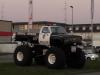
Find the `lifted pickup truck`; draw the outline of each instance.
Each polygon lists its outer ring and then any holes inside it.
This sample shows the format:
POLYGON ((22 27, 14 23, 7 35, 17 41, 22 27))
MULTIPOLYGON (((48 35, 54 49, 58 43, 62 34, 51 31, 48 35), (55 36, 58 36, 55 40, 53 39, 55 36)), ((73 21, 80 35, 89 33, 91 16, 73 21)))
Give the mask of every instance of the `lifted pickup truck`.
POLYGON ((85 55, 83 51, 82 50, 82 38, 81 36, 71 35, 67 34, 64 28, 59 26, 43 26, 40 30, 39 34, 34 35, 30 34, 26 34, 22 35, 16 34, 15 39, 15 41, 19 41, 22 43, 15 49, 14 56, 14 61, 16 65, 23 66, 31 65, 32 64, 32 60, 34 57, 34 61, 38 64, 44 64, 49 68, 60 68, 65 67, 66 64, 68 66, 66 67, 77 68, 82 68, 84 65, 86 60, 85 59, 85 55))

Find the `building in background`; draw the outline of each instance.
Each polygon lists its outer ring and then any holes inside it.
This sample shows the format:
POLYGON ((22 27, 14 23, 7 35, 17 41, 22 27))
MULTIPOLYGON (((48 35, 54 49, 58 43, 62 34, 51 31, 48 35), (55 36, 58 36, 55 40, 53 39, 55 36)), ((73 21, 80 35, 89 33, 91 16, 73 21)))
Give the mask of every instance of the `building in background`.
MULTIPOLYGON (((41 27, 43 26, 50 25, 50 26, 53 25, 61 26, 66 27, 66 30, 69 34, 73 29, 73 33, 74 35, 78 35, 82 36, 84 42, 85 41, 87 44, 91 44, 91 30, 92 28, 90 24, 74 24, 72 28, 72 25, 67 24, 63 23, 53 22, 43 21, 39 21, 37 22, 33 22, 32 28, 32 32, 34 33, 38 33, 41 27)), ((12 42, 12 35, 14 32, 21 33, 26 33, 28 29, 28 22, 16 22, 12 23, 12 21, 10 21, 0 20, 0 49, 2 49, 3 45, 2 47, 2 42, 7 44, 7 47, 9 42, 12 42)), ((93 46, 100 46, 100 24, 94 24, 93 27, 93 46)), ((4 48, 2 51, 3 51, 6 49, 4 48)), ((10 51, 10 47, 9 45, 9 49, 10 51)), ((6 48, 8 49, 8 47, 6 48)))
MULTIPOLYGON (((84 41, 88 44, 91 44, 91 29, 92 29, 90 24, 74 24, 72 28, 72 25, 70 25, 63 23, 52 22, 44 21, 40 21, 38 22, 34 22, 32 27, 33 31, 31 32, 38 33, 40 28, 42 27, 40 26, 51 25, 56 25, 65 27, 66 25, 66 30, 69 34, 73 29, 74 35, 78 35, 82 36, 83 40, 84 41)), ((94 24, 93 27, 93 45, 96 46, 100 46, 100 24, 94 24)), ((16 32, 20 32, 22 33, 25 32, 23 33, 27 32, 27 28, 28 22, 15 22, 17 23, 13 23, 14 30, 12 31, 16 32)))
MULTIPOLYGON (((66 24, 62 23, 52 22, 44 21, 41 21, 37 22, 33 22, 32 29, 32 31, 30 32, 37 33, 38 33, 41 27, 43 26, 52 25, 56 25, 65 27, 66 24)), ((23 33, 27 32, 28 28, 27 30, 28 26, 28 22, 15 22, 17 23, 13 23, 13 28, 14 26, 13 32, 18 32, 23 33)))
MULTIPOLYGON (((91 44, 92 39, 91 41, 92 36, 91 38, 92 33, 91 35, 91 30, 92 28, 90 24, 77 24, 75 25, 74 23, 73 31, 75 35, 81 35, 83 39, 88 45, 91 44)), ((93 27, 93 46, 100 46, 100 24, 94 24, 93 27)), ((72 29, 71 25, 67 25, 67 32, 70 32, 72 29)))
POLYGON ((11 42, 12 38, 12 21, 10 21, 0 20, 0 43, 5 42, 11 42))

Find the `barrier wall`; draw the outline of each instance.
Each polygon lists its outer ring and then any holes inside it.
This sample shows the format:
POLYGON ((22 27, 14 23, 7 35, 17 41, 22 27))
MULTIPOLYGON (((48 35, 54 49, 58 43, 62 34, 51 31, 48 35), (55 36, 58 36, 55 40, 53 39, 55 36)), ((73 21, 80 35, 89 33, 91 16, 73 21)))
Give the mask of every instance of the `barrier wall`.
POLYGON ((13 53, 15 49, 17 46, 17 44, 4 43, 1 43, 0 46, 0 53, 13 53))

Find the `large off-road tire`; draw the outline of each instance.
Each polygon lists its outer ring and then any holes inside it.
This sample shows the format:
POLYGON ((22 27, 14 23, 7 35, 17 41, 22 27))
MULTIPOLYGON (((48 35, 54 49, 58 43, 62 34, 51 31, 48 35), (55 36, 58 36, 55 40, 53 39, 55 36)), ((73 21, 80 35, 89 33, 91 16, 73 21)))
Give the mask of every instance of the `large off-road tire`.
POLYGON ((55 47, 51 47, 46 53, 45 60, 46 66, 49 68, 57 69, 62 68, 64 68, 65 64, 65 56, 64 52, 60 49, 55 47))
POLYGON ((86 61, 85 57, 85 53, 79 48, 77 48, 77 51, 72 53, 69 55, 68 54, 66 61, 67 59, 67 66, 70 68, 77 68, 78 69, 79 68, 83 68, 85 64, 86 61))
POLYGON ((18 46, 15 50, 14 55, 14 61, 16 65, 21 66, 28 66, 32 64, 32 50, 29 46, 25 45, 20 45, 22 46, 18 46))

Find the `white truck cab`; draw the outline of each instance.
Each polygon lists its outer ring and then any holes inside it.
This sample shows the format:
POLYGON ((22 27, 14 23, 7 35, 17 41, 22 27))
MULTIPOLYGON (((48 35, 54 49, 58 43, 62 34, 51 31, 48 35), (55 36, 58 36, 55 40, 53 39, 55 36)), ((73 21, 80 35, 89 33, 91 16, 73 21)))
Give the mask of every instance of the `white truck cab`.
POLYGON ((55 34, 62 33, 66 34, 66 32, 64 28, 60 26, 43 26, 40 31, 39 36, 39 44, 44 45, 50 45, 50 38, 52 33, 57 33, 55 34))

